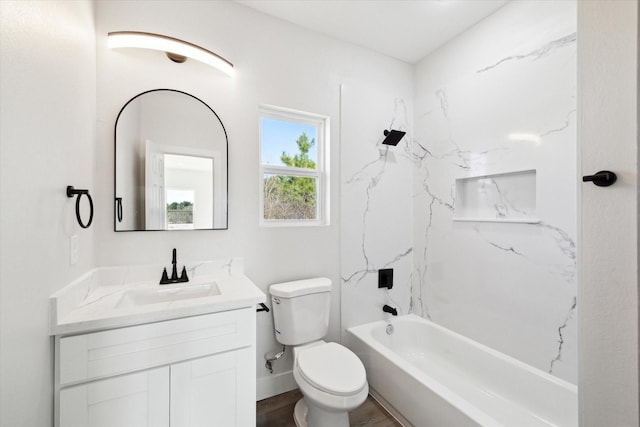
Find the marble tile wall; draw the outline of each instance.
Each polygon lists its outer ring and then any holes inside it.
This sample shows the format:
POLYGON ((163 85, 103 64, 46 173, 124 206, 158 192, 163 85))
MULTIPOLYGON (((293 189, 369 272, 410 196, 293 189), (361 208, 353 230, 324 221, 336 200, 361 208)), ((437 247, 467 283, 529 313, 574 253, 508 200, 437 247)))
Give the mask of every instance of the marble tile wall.
POLYGON ((396 308, 400 314, 409 313, 411 305, 413 187, 412 183, 413 165, 411 143, 411 105, 404 100, 410 97, 410 82, 404 90, 387 88, 383 85, 371 88, 360 82, 344 83, 341 88, 341 246, 342 334, 349 327, 381 319, 390 316, 382 311, 383 305, 387 304, 396 308), (383 130, 391 128, 408 132, 396 147, 388 147, 381 144, 384 138, 383 130), (393 268, 394 287, 390 290, 378 288, 378 269, 393 268))
MULTIPOLYGON (((573 383, 577 382, 576 301, 576 197, 578 183, 576 164, 576 3, 571 1, 538 2, 521 1, 510 3, 418 64, 415 78, 413 162, 414 167, 412 311, 480 342, 573 383), (508 193, 495 186, 497 181, 468 185, 464 199, 456 200, 461 193, 460 185, 468 178, 534 170, 534 182, 520 179, 524 174, 502 175, 501 187, 508 188, 508 193), (473 221, 454 221, 454 217, 473 216, 475 211, 482 214, 473 221), (528 212, 517 209, 517 200, 525 200, 528 212), (536 221, 499 221, 503 219, 527 217, 536 221), (492 195, 480 194, 492 190, 492 195)), ((355 278, 364 266, 353 267, 355 278)))

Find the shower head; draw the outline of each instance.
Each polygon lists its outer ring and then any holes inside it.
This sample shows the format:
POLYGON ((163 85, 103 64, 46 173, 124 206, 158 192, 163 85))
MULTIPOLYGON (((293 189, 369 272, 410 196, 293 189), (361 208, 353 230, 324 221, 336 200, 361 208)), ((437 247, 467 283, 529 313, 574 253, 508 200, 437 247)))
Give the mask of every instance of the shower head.
POLYGON ((382 144, 394 146, 396 146, 406 133, 406 132, 401 131, 391 129, 393 130, 387 131, 389 130, 384 130, 384 134, 386 137, 382 142, 382 144))

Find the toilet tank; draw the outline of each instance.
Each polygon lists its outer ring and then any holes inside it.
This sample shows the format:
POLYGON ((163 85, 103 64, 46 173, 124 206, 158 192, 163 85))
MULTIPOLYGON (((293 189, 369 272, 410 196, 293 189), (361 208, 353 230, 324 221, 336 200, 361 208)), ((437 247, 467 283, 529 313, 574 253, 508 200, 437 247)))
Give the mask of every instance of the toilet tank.
POLYGON ((286 345, 298 345, 322 339, 327 334, 329 321, 331 280, 327 278, 314 278, 275 284, 268 287, 271 295, 276 341, 286 345))

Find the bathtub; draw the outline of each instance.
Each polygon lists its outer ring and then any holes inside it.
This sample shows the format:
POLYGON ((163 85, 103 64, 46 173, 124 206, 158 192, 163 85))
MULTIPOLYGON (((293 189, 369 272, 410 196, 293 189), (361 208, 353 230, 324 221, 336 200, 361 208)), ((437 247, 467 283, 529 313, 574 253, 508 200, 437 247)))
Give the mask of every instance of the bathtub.
POLYGON ((410 425, 430 427, 502 426, 507 427, 578 426, 577 387, 420 317, 413 314, 392 318, 393 333, 387 335, 388 322, 380 321, 354 327, 348 329, 347 344, 363 361, 372 393, 391 413, 396 414, 401 421, 410 425))

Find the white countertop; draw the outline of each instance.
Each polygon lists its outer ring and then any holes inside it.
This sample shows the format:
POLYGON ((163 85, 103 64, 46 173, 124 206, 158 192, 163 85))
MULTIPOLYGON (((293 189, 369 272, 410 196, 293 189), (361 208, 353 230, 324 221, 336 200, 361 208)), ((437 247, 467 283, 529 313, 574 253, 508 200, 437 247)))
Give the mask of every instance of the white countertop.
POLYGON ((66 335, 141 324, 249 307, 254 309, 257 304, 266 301, 266 295, 243 273, 242 258, 228 259, 195 263, 186 266, 190 282, 165 285, 158 284, 164 265, 98 268, 90 271, 50 297, 50 335, 66 335), (122 304, 123 297, 132 292, 152 292, 156 289, 169 291, 174 290, 180 291, 189 287, 205 287, 213 283, 218 287, 219 294, 142 304, 122 304))

